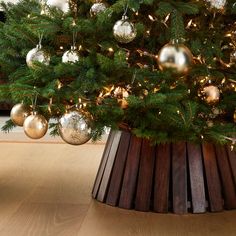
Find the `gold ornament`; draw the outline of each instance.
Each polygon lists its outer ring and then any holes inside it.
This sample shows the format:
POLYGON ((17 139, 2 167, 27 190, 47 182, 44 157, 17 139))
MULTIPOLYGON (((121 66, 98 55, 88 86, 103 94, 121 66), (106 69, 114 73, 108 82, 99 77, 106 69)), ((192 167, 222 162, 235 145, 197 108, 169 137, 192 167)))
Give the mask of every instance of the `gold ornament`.
POLYGON ((65 13, 69 12, 70 8, 69 7, 69 1, 67 0, 49 0, 47 1, 47 5, 49 5, 51 7, 55 7, 59 9, 65 13))
POLYGON ((200 90, 200 94, 203 96, 203 100, 205 100, 207 104, 213 105, 219 102, 220 98, 220 91, 218 87, 213 85, 206 85, 200 90))
POLYGON ((172 43, 168 43, 162 47, 158 54, 158 60, 159 68, 162 70, 168 69, 172 69, 173 70, 179 74, 187 74, 189 71, 193 62, 193 56, 190 50, 183 44, 172 43))
POLYGON ((10 116, 12 121, 15 125, 22 126, 23 126, 23 124, 26 118, 30 115, 31 109, 30 107, 22 103, 18 104, 16 104, 11 110, 10 116))
POLYGON ((24 122, 24 126, 23 124, 25 134, 30 138, 35 139, 39 139, 43 137, 46 133, 48 129, 48 122, 45 117, 35 112, 34 113, 27 117, 24 122))
POLYGON ((219 11, 223 11, 225 10, 225 6, 227 2, 226 0, 206 0, 206 2, 210 3, 210 7, 215 10, 219 11))
POLYGON ((230 62, 232 63, 236 63, 236 50, 234 50, 230 55, 230 62))
POLYGON ((116 22, 113 28, 113 34, 116 40, 121 43, 129 43, 134 40, 137 34, 136 28, 135 27, 133 23, 129 22, 128 17, 124 15, 123 17, 122 15, 122 19, 116 22))
POLYGON ((88 124, 88 120, 84 119, 84 117, 80 112, 75 110, 76 111, 71 111, 65 114, 60 118, 59 123, 59 133, 62 139, 67 143, 73 145, 81 145, 87 142, 91 139, 91 130, 88 124))
POLYGON ((236 124, 236 111, 235 109, 234 115, 233 119, 234 117, 234 121, 236 124))
POLYGON ((35 64, 33 63, 38 62, 45 64, 45 65, 49 65, 50 61, 50 56, 43 50, 41 45, 37 45, 36 48, 34 48, 28 52, 27 56, 26 57, 26 62, 29 68, 35 68, 35 64))
POLYGON ((113 92, 115 98, 117 98, 118 103, 122 109, 124 109, 128 108, 128 104, 127 99, 129 97, 129 93, 128 93, 127 89, 121 87, 117 87, 113 92))
POLYGON ((96 16, 100 13, 105 11, 107 7, 106 4, 96 1, 98 2, 94 3, 90 9, 90 15, 93 16, 91 17, 96 16))
POLYGON ((71 64, 75 63, 79 61, 79 54, 77 50, 75 49, 77 49, 74 45, 73 47, 72 45, 71 50, 66 51, 63 55, 62 58, 62 62, 65 63, 71 63, 71 64))

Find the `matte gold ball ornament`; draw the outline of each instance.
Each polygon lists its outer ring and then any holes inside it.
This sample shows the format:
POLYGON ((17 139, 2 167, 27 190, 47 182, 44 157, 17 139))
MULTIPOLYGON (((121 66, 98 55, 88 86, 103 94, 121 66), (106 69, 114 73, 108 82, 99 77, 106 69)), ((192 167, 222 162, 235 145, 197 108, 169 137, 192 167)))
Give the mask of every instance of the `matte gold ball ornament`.
POLYGON ((10 117, 11 119, 14 124, 18 126, 23 126, 25 119, 30 115, 31 109, 30 107, 22 103, 14 105, 12 109, 11 108, 10 117))
POLYGON ((101 2, 97 2, 93 4, 90 9, 90 14, 92 17, 96 16, 100 13, 104 12, 107 8, 106 4, 101 2))
POLYGON ((89 126, 89 120, 85 118, 83 114, 76 110, 72 111, 70 111, 64 114, 60 119, 58 125, 60 137, 67 143, 73 145, 81 145, 87 142, 91 139, 91 129, 89 126))
POLYGON ((26 58, 26 62, 29 68, 36 68, 35 62, 39 62, 45 64, 45 65, 49 65, 50 61, 50 57, 48 53, 47 53, 43 50, 41 45, 37 45, 36 48, 34 48, 28 52, 26 58))
POLYGON ((158 54, 158 64, 160 69, 163 70, 170 69, 179 74, 187 74, 189 71, 193 62, 193 56, 190 50, 184 44, 172 43, 172 42, 167 44, 162 47, 158 54))
POLYGON ((48 122, 46 118, 42 115, 38 114, 37 112, 33 112, 31 115, 26 118, 23 125, 24 131, 27 136, 32 139, 39 139, 43 137, 46 133, 48 129, 48 122))
POLYGON ((127 16, 125 15, 121 17, 123 18, 122 19, 116 22, 113 28, 113 34, 116 40, 121 43, 129 43, 134 40, 137 34, 137 32, 134 24, 129 21, 127 16))

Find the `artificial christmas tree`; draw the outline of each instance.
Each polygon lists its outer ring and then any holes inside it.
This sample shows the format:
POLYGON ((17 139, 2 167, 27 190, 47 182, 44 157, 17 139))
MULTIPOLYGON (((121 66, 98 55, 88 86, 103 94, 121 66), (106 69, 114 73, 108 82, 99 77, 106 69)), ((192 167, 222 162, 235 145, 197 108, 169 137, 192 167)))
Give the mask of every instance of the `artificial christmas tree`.
MULTIPOLYGON (((94 188, 93 195, 100 200, 108 202, 109 194, 114 193, 110 184, 116 169, 119 175, 120 182, 113 205, 129 208, 135 207, 134 201, 139 202, 137 209, 146 210, 165 208, 169 201, 165 194, 165 203, 159 206, 160 201, 152 201, 153 197, 158 198, 152 188, 159 189, 163 182, 159 179, 155 165, 164 165, 165 188, 171 198, 171 208, 178 213, 187 211, 189 199, 195 199, 194 190, 197 186, 193 179, 194 165, 198 166, 201 170, 198 174, 202 184, 201 195, 201 209, 205 208, 206 200, 212 211, 223 209, 221 190, 221 184, 225 192, 230 191, 231 195, 225 200, 228 208, 234 208, 236 204, 235 189, 235 153, 227 148, 220 151, 212 145, 225 145, 234 146, 236 130, 235 121, 236 95, 235 91, 236 71, 234 56, 236 48, 236 27, 235 22, 236 6, 233 0, 223 1, 176 1, 138 0, 76 1, 23 1, 15 5, 2 3, 2 8, 6 11, 7 20, 0 28, 0 69, 9 83, 0 87, 0 101, 10 96, 14 103, 23 103, 48 120, 55 117, 57 121, 62 117, 67 128, 66 134, 60 126, 60 122, 49 122, 52 135, 58 134, 69 144, 81 144, 85 142, 77 140, 85 129, 87 142, 90 137, 95 140, 101 136, 106 126, 124 131, 115 131, 110 135, 94 188), (73 117, 65 115, 78 113, 82 123, 78 126, 73 117), (145 196, 141 195, 144 185, 149 186, 145 196), (198 161, 194 162, 191 152, 197 154, 198 161), (217 186, 217 194, 209 188, 213 185, 217 186), (161 153, 167 158, 159 159, 157 153, 161 153), (213 175, 210 168, 209 159, 213 164, 213 175), (188 180, 193 184, 190 193, 188 180), (218 180, 211 183, 212 175, 218 180), (227 181, 231 183, 229 188, 224 185, 227 181), (192 143, 199 145, 197 149, 192 147, 192 143), (204 188, 204 178, 209 186, 204 188), (180 175, 180 186, 176 187, 180 175), (151 181, 141 182, 147 177, 151 181), (67 4, 66 10, 60 6, 67 4), (162 145, 167 145, 164 153, 162 145), (229 175, 225 176, 225 170, 229 171, 229 175), (141 205, 144 198, 146 206, 141 205), (224 153, 222 160, 219 153, 224 153), (121 188, 121 181, 126 188, 121 188), (129 191, 128 204, 126 202, 129 191), (221 168, 221 163, 226 169, 221 168)), ((7 131, 14 127, 14 123, 10 121, 2 128, 7 131)), ((191 200, 191 209, 197 201, 191 200)))

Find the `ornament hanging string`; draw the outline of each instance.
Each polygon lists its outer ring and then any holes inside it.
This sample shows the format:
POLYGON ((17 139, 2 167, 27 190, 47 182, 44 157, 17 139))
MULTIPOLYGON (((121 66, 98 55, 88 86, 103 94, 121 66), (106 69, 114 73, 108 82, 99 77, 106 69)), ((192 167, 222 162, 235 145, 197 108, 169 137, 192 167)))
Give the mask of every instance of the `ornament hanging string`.
POLYGON ((43 33, 39 33, 38 38, 39 36, 39 43, 38 44, 41 49, 42 45, 43 33))
POLYGON ((128 11, 128 0, 127 2, 124 6, 124 12, 123 16, 126 16, 128 11))

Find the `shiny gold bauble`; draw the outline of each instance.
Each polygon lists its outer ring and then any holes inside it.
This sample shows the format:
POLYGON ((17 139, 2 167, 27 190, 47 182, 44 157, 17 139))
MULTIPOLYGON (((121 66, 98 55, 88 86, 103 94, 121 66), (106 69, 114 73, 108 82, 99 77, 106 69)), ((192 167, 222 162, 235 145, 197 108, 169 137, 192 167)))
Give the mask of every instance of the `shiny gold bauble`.
POLYGON ((134 40, 137 34, 136 28, 135 28, 134 24, 129 21, 127 16, 123 16, 122 19, 116 22, 113 28, 113 34, 116 40, 121 43, 129 43, 134 40))
POLYGON ((212 104, 214 104, 218 103, 220 99, 220 91, 218 87, 213 85, 208 85, 204 86, 201 90, 201 94, 203 95, 203 99, 204 99, 206 103, 214 105, 212 104))
POLYGON ((59 121, 59 126, 58 124, 59 129, 59 133, 62 139, 67 143, 73 145, 81 145, 87 142, 91 139, 91 130, 88 123, 88 120, 84 118, 84 117, 80 112, 75 110, 76 111, 70 111, 62 116, 59 121))
POLYGON ((23 124, 25 134, 30 138, 35 139, 39 139, 43 137, 46 133, 48 129, 48 122, 45 117, 35 112, 29 116, 25 119, 24 126, 23 124))
POLYGON ((161 70, 170 69, 179 74, 187 74, 189 71, 193 62, 193 56, 190 50, 184 44, 168 43, 162 47, 158 54, 158 61, 159 67, 161 70))
POLYGON ((101 2, 97 2, 95 3, 94 3, 90 9, 90 14, 93 18, 93 16, 97 16, 99 13, 104 12, 107 8, 106 4, 105 4, 101 2))
POLYGON ((31 109, 30 107, 22 103, 14 105, 12 109, 11 110, 10 117, 13 123, 18 126, 23 126, 23 124, 26 118, 30 115, 31 109))
POLYGON ((127 99, 129 96, 129 94, 126 88, 118 87, 113 91, 113 93, 115 98, 117 98, 118 103, 122 109, 124 109, 128 108, 128 104, 127 99))

